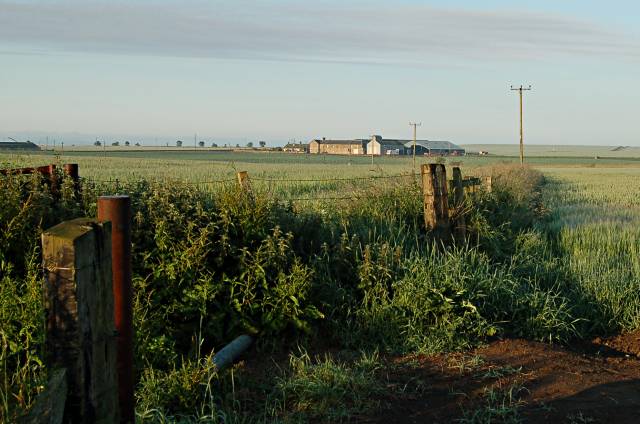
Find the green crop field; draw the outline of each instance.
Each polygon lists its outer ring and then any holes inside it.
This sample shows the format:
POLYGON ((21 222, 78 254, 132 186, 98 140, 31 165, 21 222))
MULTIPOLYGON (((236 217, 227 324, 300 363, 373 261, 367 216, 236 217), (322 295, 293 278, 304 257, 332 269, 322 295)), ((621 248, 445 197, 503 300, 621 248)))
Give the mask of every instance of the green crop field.
MULTIPOLYGON (((387 406, 384 399, 420 395, 430 385, 394 360, 470 350, 498 338, 518 338, 567 345, 640 329, 640 160, 632 156, 593 154, 597 149, 578 149, 527 158, 530 167, 520 167, 516 156, 418 158, 418 165, 434 160, 462 167, 464 175, 492 175, 494 190, 473 192, 451 212, 467 221, 466 242, 439 244, 424 226, 420 180, 414 177, 412 158, 345 157, 258 152, 182 151, 72 151, 29 154, 0 152, 0 168, 78 163, 83 183, 81 198, 72 191, 70 181, 63 181, 60 199, 55 200, 37 176, 0 176, 0 421, 12 421, 31 406, 50 372, 45 365, 40 237, 43 230, 62 221, 81 216, 94 216, 99 194, 126 193, 133 197, 133 239, 136 394, 138 419, 144 422, 347 422, 372 417, 387 406), (211 363, 213 353, 240 334, 252 334, 257 343, 242 366, 218 372, 211 363), (234 182, 237 171, 248 171, 254 191, 250 196, 234 182), (389 379, 389 370, 412 377, 399 383, 389 379), (271 353, 275 359, 259 362, 271 353)), ((515 400, 501 406, 514 414, 520 403, 515 400)), ((461 369, 472 367, 470 359, 459 362, 461 369)))

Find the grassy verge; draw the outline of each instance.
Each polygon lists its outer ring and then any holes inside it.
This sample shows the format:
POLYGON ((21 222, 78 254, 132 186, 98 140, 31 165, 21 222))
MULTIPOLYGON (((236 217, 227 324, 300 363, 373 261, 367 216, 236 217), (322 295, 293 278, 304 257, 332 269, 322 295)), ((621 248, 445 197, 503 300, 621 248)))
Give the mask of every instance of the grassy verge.
MULTIPOLYGON (((267 189, 257 188, 252 197, 229 185, 212 192, 189 185, 152 183, 143 180, 119 185, 118 190, 132 195, 134 212, 133 248, 134 264, 137 391, 139 417, 146 421, 272 422, 343 421, 383 406, 376 402, 376 393, 388 383, 380 375, 379 354, 436 353, 470 348, 498 336, 562 342, 636 325, 630 318, 638 302, 614 311, 614 302, 627 291, 605 295, 586 283, 577 260, 566 263, 570 238, 556 239, 539 221, 546 216, 548 226, 554 222, 541 205, 542 175, 528 168, 501 166, 481 170, 494 176, 494 192, 475 194, 464 208, 470 232, 468 245, 447 247, 434 243, 423 227, 420 189, 411 178, 378 183, 374 189, 350 186, 348 202, 284 202, 267 189), (288 366, 275 371, 277 377, 261 382, 239 378, 231 370, 218 375, 211 365, 211 353, 240 333, 254 334, 259 340, 254 356, 296 345, 353 351, 366 353, 316 358, 304 353, 292 356, 288 366), (241 393, 256 384, 262 385, 260 399, 245 399, 241 393)), ((42 229, 71 216, 94 215, 96 197, 113 187, 87 184, 81 201, 65 190, 61 202, 54 203, 35 180, 26 192, 24 182, 3 178, 2 216, 0 316, 2 320, 2 419, 10 420, 30 403, 47 371, 42 366, 42 339, 38 239, 42 229)))

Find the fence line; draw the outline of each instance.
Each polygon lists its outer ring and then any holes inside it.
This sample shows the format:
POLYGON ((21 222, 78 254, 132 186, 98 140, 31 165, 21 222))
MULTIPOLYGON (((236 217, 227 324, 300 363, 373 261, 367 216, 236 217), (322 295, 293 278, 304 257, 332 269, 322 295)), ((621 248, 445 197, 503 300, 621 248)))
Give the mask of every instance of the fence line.
POLYGON ((328 178, 306 179, 277 179, 257 177, 251 177, 252 179, 257 181, 276 182, 321 182, 344 181, 362 180, 381 179, 390 179, 412 177, 412 174, 396 174, 398 175, 380 176, 357 177, 345 178, 328 178))
MULTIPOLYGON (((246 171, 237 172, 236 178, 213 179, 200 181, 168 180, 151 180, 142 178, 122 180, 109 178, 105 179, 86 177, 79 177, 78 164, 64 164, 64 174, 73 179, 75 192, 79 197, 81 190, 81 183, 87 183, 95 185, 104 184, 116 184, 116 191, 128 184, 144 181, 157 184, 182 184, 194 187, 213 184, 239 184, 250 188, 250 180, 268 183, 270 191, 275 186, 285 186, 290 183, 319 183, 376 180, 382 179, 387 180, 412 178, 418 178, 415 174, 410 173, 389 175, 377 175, 361 177, 321 178, 295 178, 291 179, 283 178, 250 177, 246 171)), ((477 186, 484 185, 487 191, 491 191, 491 177, 458 177, 462 181, 457 181, 454 173, 454 180, 446 181, 446 169, 444 165, 438 164, 428 164, 424 166, 445 170, 445 178, 442 183, 446 185, 449 191, 456 192, 461 186, 465 193, 475 192, 477 186)), ((56 164, 37 167, 0 170, 0 175, 26 175, 38 173, 49 179, 51 190, 55 196, 58 192, 58 181, 56 175, 56 164)), ((284 197, 279 201, 286 202, 309 201, 345 200, 362 199, 363 195, 337 196, 284 197)), ((425 179, 421 178, 423 193, 425 179)), ((454 167, 454 171, 459 167, 454 167)), ((461 195, 457 194, 457 199, 461 195)), ((457 226, 461 225, 460 221, 457 226)))

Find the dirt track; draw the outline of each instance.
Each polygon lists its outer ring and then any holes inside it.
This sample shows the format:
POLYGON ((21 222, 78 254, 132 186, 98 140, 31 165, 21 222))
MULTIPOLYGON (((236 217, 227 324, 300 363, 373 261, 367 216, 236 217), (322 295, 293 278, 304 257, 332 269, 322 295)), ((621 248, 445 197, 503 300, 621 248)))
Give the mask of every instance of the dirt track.
POLYGON ((413 395, 398 395, 382 400, 389 407, 374 417, 363 417, 362 422, 396 423, 450 423, 465 417, 491 417, 490 422, 573 423, 640 423, 640 332, 605 340, 596 340, 592 343, 578 347, 573 351, 551 345, 521 340, 505 340, 495 342, 486 347, 462 354, 432 357, 403 358, 398 362, 414 362, 413 366, 396 368, 413 370, 390 376, 390 380, 402 384, 411 381, 422 381, 425 388, 413 395))

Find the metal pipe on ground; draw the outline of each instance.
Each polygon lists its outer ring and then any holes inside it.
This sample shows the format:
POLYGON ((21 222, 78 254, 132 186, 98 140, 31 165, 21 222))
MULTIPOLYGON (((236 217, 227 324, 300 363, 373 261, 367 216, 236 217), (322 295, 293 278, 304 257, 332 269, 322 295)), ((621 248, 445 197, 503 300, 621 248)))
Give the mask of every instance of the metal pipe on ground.
POLYGON ((223 369, 233 364, 234 361, 245 351, 249 348, 253 341, 253 337, 246 335, 241 335, 235 339, 223 348, 216 354, 214 355, 213 362, 217 367, 219 369, 223 369))

